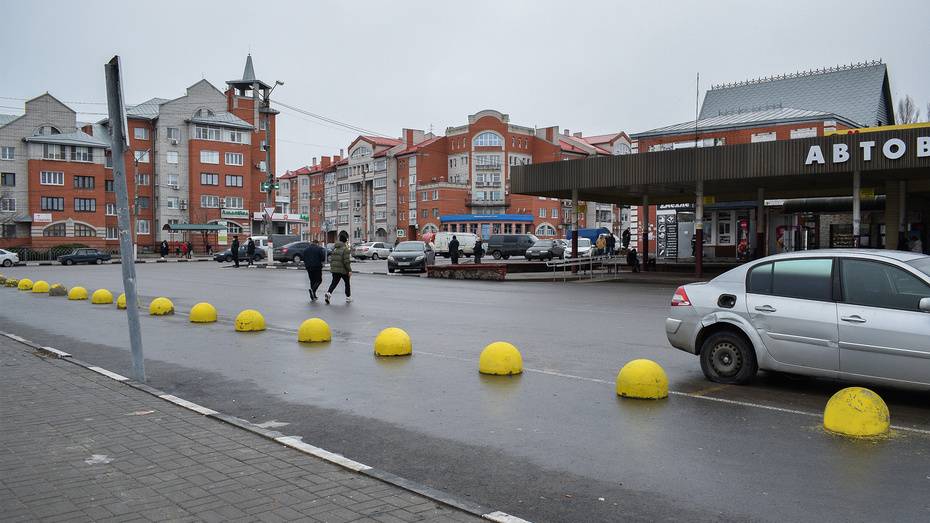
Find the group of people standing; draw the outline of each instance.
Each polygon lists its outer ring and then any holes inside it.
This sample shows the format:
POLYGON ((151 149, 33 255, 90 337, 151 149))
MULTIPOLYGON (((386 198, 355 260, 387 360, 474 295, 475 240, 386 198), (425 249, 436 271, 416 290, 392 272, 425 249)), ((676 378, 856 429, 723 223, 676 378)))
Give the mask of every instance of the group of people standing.
MULTIPOLYGON (((183 257, 187 259, 191 259, 193 254, 193 244, 189 241, 177 243, 175 249, 175 255, 178 257, 183 257)), ((161 258, 166 258, 169 253, 169 245, 167 241, 163 240, 160 245, 160 254, 161 258)), ((212 248, 208 243, 206 249, 208 255, 212 253, 212 248)))
MULTIPOLYGON (((448 245, 449 253, 452 264, 459 264, 460 253, 459 246, 460 248, 460 243, 455 235, 453 235, 451 240, 448 245)), ((473 252, 475 264, 481 264, 481 259, 484 253, 482 239, 478 237, 475 243, 473 252)))

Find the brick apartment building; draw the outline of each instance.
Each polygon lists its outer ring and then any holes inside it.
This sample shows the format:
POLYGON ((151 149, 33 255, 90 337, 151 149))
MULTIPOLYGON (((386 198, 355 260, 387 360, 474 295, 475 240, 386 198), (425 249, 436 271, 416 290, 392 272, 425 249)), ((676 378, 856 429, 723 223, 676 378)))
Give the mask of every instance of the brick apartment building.
MULTIPOLYGON (((249 235, 260 227, 266 194, 260 190, 268 168, 274 169, 275 118, 278 113, 264 103, 272 87, 256 78, 250 55, 241 78, 227 82, 225 93, 204 79, 188 87, 184 96, 172 99, 155 98, 127 109, 129 147, 125 162, 135 239, 142 250, 155 250, 162 239, 174 242, 190 239, 197 251, 205 248, 205 241, 217 247, 216 231, 205 232, 203 225, 226 223, 229 233, 249 235), (271 147, 271 166, 266 166, 266 145, 271 147)), ((26 102, 24 115, 0 115, 0 246, 41 248, 74 242, 111 250, 118 249, 115 197, 109 145, 109 122, 105 119, 95 124, 78 122, 75 111, 48 93, 26 102)))
MULTIPOLYGON (((641 154, 656 154, 680 148, 711 147, 822 136, 840 130, 894 124, 894 116, 886 64, 878 62, 865 63, 714 86, 705 95, 697 121, 690 121, 632 134, 634 151, 641 154)), ((814 205, 806 216, 772 204, 767 209, 763 193, 756 201, 717 203, 706 197, 703 221, 705 258, 731 259, 747 256, 751 251, 770 252, 825 246, 842 246, 843 231, 852 225, 834 223, 829 216, 818 214, 814 205), (764 230, 770 244, 759 246, 755 243, 764 230)), ((649 206, 650 255, 659 258, 689 258, 693 256, 694 205, 692 195, 683 195, 681 205, 649 206)), ((632 207, 629 223, 634 245, 641 251, 642 220, 644 207, 632 207)), ((879 246, 883 240, 880 223, 870 225, 871 246, 879 246)), ((844 214, 837 219, 848 221, 848 216, 844 214)))
MULTIPOLYGON (((532 233, 542 237, 564 236, 571 219, 571 210, 564 201, 511 194, 509 184, 510 167, 517 165, 631 153, 631 141, 625 133, 585 137, 580 133, 560 132, 558 126, 539 129, 511 124, 507 115, 490 109, 469 116, 467 124, 448 128, 442 137, 414 129, 404 129, 398 139, 368 136, 360 136, 349 145, 346 156, 323 157, 321 162, 287 173, 284 178, 290 180, 306 178, 310 191, 299 193, 298 208, 308 213, 308 225, 301 231, 304 238, 326 238, 331 242, 340 231, 346 231, 352 240, 388 241, 419 238, 423 233, 434 231, 471 231, 485 236, 498 233, 532 233), (314 201, 322 193, 322 208, 314 201)), ((619 233, 619 215, 617 207, 609 203, 588 205, 579 218, 579 226, 604 226, 619 233)))

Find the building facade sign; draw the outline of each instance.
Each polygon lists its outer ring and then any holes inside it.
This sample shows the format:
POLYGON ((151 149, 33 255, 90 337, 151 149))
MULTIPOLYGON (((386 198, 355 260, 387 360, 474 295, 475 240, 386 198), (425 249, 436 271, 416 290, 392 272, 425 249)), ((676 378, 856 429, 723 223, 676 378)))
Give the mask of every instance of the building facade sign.
POLYGON ((248 219, 249 215, 249 211, 244 209, 221 209, 221 218, 231 218, 248 219))
POLYGON ((34 213, 33 218, 33 222, 38 223, 50 223, 52 220, 52 213, 34 213))
MULTIPOLYGON (((889 160, 896 160, 901 158, 908 152, 907 142, 899 138, 890 138, 882 143, 879 148, 876 141, 861 141, 857 144, 859 150, 851 149, 847 143, 833 143, 830 158, 832 164, 838 164, 848 162, 854 153, 861 155, 861 160, 867 162, 872 160, 873 154, 878 154, 876 149, 880 149, 882 155, 889 160)), ((822 147, 818 144, 810 147, 804 165, 818 164, 823 165, 827 163, 822 147)), ((917 158, 930 157, 930 136, 917 136, 914 153, 917 158)))

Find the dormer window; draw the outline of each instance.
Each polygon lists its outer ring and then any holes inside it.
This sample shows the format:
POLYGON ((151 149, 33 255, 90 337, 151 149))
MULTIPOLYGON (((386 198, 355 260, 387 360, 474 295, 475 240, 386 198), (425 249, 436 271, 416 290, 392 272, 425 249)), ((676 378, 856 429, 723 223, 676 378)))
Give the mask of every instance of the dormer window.
POLYGON ((61 134, 60 130, 54 126, 47 125, 38 127, 34 132, 32 136, 41 136, 54 135, 61 134))
POLYGON ((202 109, 198 109, 195 113, 195 118, 211 117, 215 116, 215 114, 212 110, 203 108, 202 109))

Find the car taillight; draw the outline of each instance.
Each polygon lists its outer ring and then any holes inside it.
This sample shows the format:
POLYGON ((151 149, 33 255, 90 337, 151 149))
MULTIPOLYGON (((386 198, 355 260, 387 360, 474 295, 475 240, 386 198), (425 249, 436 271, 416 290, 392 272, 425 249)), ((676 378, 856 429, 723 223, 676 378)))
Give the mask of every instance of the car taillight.
POLYGON ((691 302, 683 286, 677 288, 672 298, 670 306, 691 306, 691 302))
POLYGON ((282 253, 284 253, 288 252, 288 248, 282 248, 282 253))

